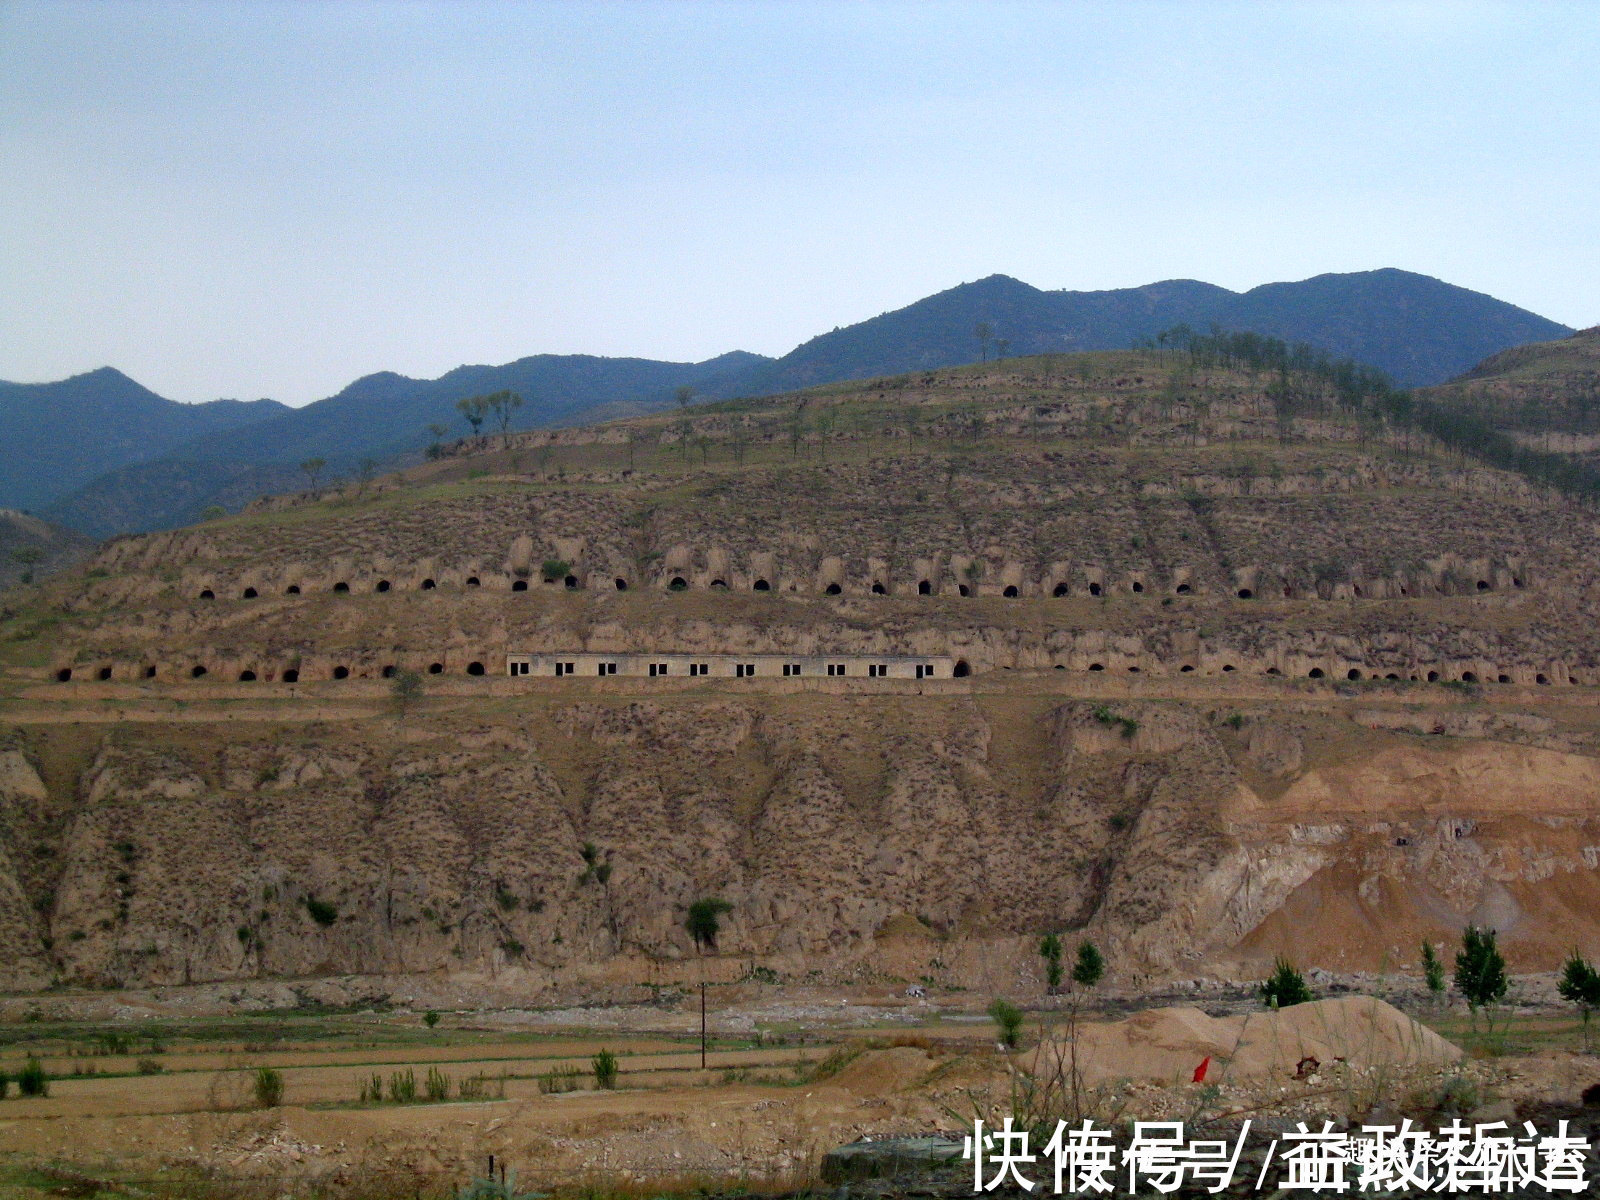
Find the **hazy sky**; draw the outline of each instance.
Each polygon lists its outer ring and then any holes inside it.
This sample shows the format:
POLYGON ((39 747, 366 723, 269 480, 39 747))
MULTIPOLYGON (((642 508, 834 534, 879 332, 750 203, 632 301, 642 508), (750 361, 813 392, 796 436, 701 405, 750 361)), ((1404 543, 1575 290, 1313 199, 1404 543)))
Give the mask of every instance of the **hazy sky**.
POLYGON ((379 368, 421 376, 548 351, 696 360, 738 347, 778 355, 811 336, 998 271, 1046 288, 1100 289, 1189 276, 1237 289, 1325 272, 1400 266, 1493 294, 1574 326, 1600 323, 1600 3, 852 3, 241 3, 0 3, 0 378, 38 382, 110 364, 175 400, 265 396, 303 404, 379 368))

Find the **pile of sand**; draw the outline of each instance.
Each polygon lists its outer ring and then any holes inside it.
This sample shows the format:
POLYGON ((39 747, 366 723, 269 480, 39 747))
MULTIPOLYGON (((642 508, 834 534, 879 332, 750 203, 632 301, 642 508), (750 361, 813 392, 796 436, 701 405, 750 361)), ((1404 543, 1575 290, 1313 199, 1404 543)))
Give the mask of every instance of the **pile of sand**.
MULTIPOLYGON (((1193 1008, 1150 1009, 1118 1022, 1081 1024, 1076 1039, 1077 1067, 1088 1084, 1126 1078, 1151 1079, 1166 1083, 1189 1082, 1203 1059, 1211 1058, 1207 1080, 1294 1074, 1301 1060, 1310 1057, 1327 1066, 1341 1060, 1354 1067, 1443 1065, 1461 1059, 1462 1051, 1382 1000, 1362 996, 1349 996, 1300 1004, 1274 1012, 1265 1010, 1247 1015, 1215 1018, 1193 1008)), ((1071 1044, 1062 1040, 1050 1048, 1065 1057, 1071 1044)))

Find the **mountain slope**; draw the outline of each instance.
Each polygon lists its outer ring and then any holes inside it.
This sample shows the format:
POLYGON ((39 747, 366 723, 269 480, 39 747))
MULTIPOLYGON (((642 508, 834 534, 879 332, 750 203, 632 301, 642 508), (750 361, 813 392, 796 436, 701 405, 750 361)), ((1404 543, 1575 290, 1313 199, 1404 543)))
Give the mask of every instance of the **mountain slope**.
POLYGON ((107 471, 159 457, 200 435, 257 424, 276 414, 291 411, 276 402, 220 400, 202 404, 180 404, 157 395, 109 366, 53 383, 23 384, 0 381, 0 444, 6 447, 6 468, 0 476, 0 504, 25 509, 38 508, 107 471))
POLYGON ((1381 368, 1401 387, 1436 383, 1458 374, 1488 354, 1517 344, 1563 337, 1569 328, 1491 297, 1413 273, 1386 269, 1263 285, 1242 294, 1193 280, 1174 280, 1134 288, 1095 292, 1043 291, 999 274, 945 291, 904 308, 818 337, 756 373, 754 391, 779 391, 827 382, 979 361, 985 351, 973 332, 981 321, 1010 346, 989 345, 989 356, 1124 348, 1178 324, 1244 329, 1300 342, 1381 368))
POLYGON ((284 409, 247 427, 217 430, 170 448, 165 455, 119 464, 55 500, 47 510, 52 519, 100 537, 193 522, 205 508, 218 503, 233 510, 264 493, 288 490, 304 483, 297 464, 312 457, 326 459, 328 477, 349 473, 365 458, 384 459, 419 450, 433 440, 426 427, 438 423, 456 436, 469 430, 454 406, 462 397, 511 389, 525 399, 509 429, 523 430, 651 411, 670 405, 676 388, 687 385, 704 399, 732 396, 751 368, 769 361, 752 353, 732 352, 698 364, 542 354, 499 366, 462 366, 434 380, 418 380, 387 371, 363 377, 333 396, 299 409, 284 409))

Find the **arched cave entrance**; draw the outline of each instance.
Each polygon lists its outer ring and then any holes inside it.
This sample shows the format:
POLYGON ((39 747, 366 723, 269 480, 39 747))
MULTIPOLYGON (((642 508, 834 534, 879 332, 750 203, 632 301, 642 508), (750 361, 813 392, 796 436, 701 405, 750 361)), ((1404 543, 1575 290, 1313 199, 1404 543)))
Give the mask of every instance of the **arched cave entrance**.
POLYGON ((436 586, 436 582, 432 577, 423 580, 420 585, 420 590, 435 590, 436 586))
POLYGON ((576 590, 579 586, 579 580, 575 575, 569 574, 564 578, 564 587, 569 590, 576 590))
POLYGON ((1308 677, 1314 679, 1321 679, 1325 677, 1325 673, 1321 667, 1312 667, 1308 673, 1308 677))
POLYGON ((348 582, 344 581, 337 581, 331 590, 336 593, 348 593, 350 589, 348 582))
POLYGON ((969 597, 971 594, 970 588, 965 584, 958 584, 958 594, 962 597, 969 597))
POLYGON ((350 673, 348 667, 340 665, 333 668, 331 674, 331 678, 335 680, 344 680, 348 678, 350 673))
POLYGON ((143 678, 152 679, 156 677, 156 667, 153 665, 146 665, 142 671, 143 678))
POLYGON ((282 675, 282 681, 291 684, 298 683, 299 679, 299 670, 294 668, 289 668, 284 671, 282 675))
POLYGON ((381 677, 387 679, 394 677, 397 669, 395 665, 390 664, 383 667, 381 673, 381 677))
POLYGON ((485 674, 484 664, 478 661, 474 661, 469 663, 466 669, 467 676, 481 676, 485 674))
POLYGON ((710 583, 709 588, 716 590, 727 590, 728 586, 725 580, 719 579, 713 579, 710 583))
POLYGON ((614 581, 616 591, 627 591, 629 587, 627 580, 618 576, 614 581))
POLYGON ((388 593, 391 589, 391 583, 387 580, 379 580, 373 589, 377 593, 388 593))
POLYGON ((73 670, 69 667, 63 667, 57 671, 56 678, 58 682, 66 682, 72 680, 73 670))
POLYGON ((193 666, 190 673, 192 678, 197 679, 203 677, 207 674, 207 668, 203 665, 198 664, 193 666))
POLYGON ((932 586, 931 581, 925 579, 918 582, 918 594, 922 596, 927 596, 932 594, 932 586))
POLYGON ((1104 664, 1098 662, 1090 663, 1088 670, 1092 672, 1103 672, 1105 668, 1104 664))
POLYGON ((1361 680, 1363 677, 1361 670, 1356 668, 1352 668, 1347 671, 1346 679, 1353 681, 1361 680))
POLYGON ((518 579, 513 582, 511 591, 516 592, 526 592, 528 589, 528 582, 522 579, 518 579))
POLYGON ((1192 589, 1190 585, 1186 583, 1182 583, 1176 586, 1175 591, 1177 595, 1188 595, 1192 593, 1192 589))
POLYGON ((1103 590, 1101 584, 1096 582, 1089 583, 1089 591, 1092 596, 1097 597, 1101 595, 1103 590))
POLYGON ((428 668, 429 675, 438 675, 443 673, 444 668, 442 663, 438 662, 432 662, 428 668))
POLYGON ((875 581, 871 587, 871 593, 875 595, 887 595, 886 587, 880 582, 875 581))
POLYGON ((111 680, 113 672, 111 666, 102 666, 97 673, 97 677, 99 681, 107 681, 111 680))
POLYGON ((686 580, 680 576, 675 576, 668 582, 668 590, 676 592, 686 590, 688 585, 686 580))
POLYGON ((1239 588, 1236 594, 1238 599, 1245 600, 1253 599, 1253 590, 1249 588, 1239 588))
POLYGON ((301 594, 301 589, 299 585, 291 584, 285 590, 285 595, 297 595, 301 594))
POLYGON ((1019 590, 1016 585, 1007 585, 1003 590, 1002 595, 1006 598, 1017 598, 1019 595, 1019 590))
POLYGON ((825 589, 825 594, 832 596, 836 596, 842 594, 842 588, 839 583, 835 582, 827 585, 825 589))
POLYGON ((1135 593, 1141 593, 1145 590, 1144 585, 1141 581, 1136 580, 1132 582, 1131 589, 1135 593))
POLYGON ((770 591, 770 584, 766 579, 762 578, 753 581, 752 590, 756 592, 766 592, 770 591))
POLYGON ((258 593, 256 587, 246 587, 241 594, 242 599, 253 599, 258 597, 258 593))
POLYGON ((254 682, 257 678, 256 674, 253 670, 245 669, 240 672, 238 678, 238 682, 254 682))
POLYGON ((1476 673, 1471 671, 1464 671, 1461 676, 1461 681, 1468 683, 1476 683, 1479 681, 1476 673))
POLYGON ((953 677, 958 678, 964 678, 970 676, 971 672, 970 664, 964 659, 960 659, 955 662, 952 673, 953 677))
POLYGON ((199 599, 204 600, 211 600, 215 599, 215 594, 213 590, 209 588, 202 590, 199 594, 199 599))

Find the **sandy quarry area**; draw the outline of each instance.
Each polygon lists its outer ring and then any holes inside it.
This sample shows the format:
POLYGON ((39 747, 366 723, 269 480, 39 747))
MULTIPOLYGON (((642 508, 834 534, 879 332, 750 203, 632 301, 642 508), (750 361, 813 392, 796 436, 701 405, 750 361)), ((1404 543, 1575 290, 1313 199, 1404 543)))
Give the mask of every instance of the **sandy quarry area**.
POLYGON ((855 1139, 959 1130, 977 1115, 1000 1116, 1027 1099, 1060 1106, 1065 1072, 1079 1068, 1078 1109, 1100 1119, 1210 1119, 1248 1113, 1270 1121, 1367 1112, 1512 1116, 1519 1105, 1576 1098, 1600 1080, 1600 1058, 1580 1052, 1577 1021, 1569 1014, 1522 1015, 1498 1057, 1460 1035, 1461 1016, 1430 1016, 1455 1042, 1380 1000, 1350 995, 1269 1014, 1237 996, 1233 1005, 1167 1006, 1124 1014, 1086 1013, 1076 1023, 1069 1006, 1031 1014, 1021 1049, 1004 1053, 977 1005, 890 1005, 863 997, 777 994, 717 1009, 706 1068, 700 1068, 697 1009, 647 1006, 448 1014, 431 1030, 417 1013, 360 1013, 10 1025, 0 1062, 13 1077, 26 1051, 37 1052, 52 1078, 48 1097, 0 1101, 0 1164, 13 1173, 44 1163, 134 1186, 200 1172, 216 1180, 302 1179, 335 1185, 390 1172, 411 1188, 450 1188, 484 1169, 491 1154, 532 1187, 592 1178, 669 1183, 710 1177, 777 1180, 809 1177, 824 1151, 855 1139), (451 1100, 408 1103, 362 1101, 363 1083, 410 1070, 421 1088, 430 1067, 450 1079, 451 1100), (262 1066, 282 1072, 282 1104, 254 1108, 253 1079, 262 1066), (602 1048, 619 1057, 616 1089, 596 1091, 590 1062, 602 1048), (460 1081, 475 1079, 488 1099, 458 1099, 460 1081), (551 1091, 548 1076, 564 1070, 576 1091, 551 1091), (1206 1082, 1193 1083, 1194 1069, 1210 1058, 1206 1082))

